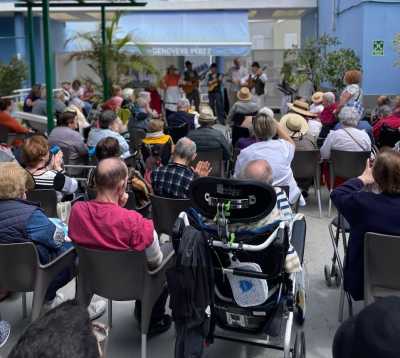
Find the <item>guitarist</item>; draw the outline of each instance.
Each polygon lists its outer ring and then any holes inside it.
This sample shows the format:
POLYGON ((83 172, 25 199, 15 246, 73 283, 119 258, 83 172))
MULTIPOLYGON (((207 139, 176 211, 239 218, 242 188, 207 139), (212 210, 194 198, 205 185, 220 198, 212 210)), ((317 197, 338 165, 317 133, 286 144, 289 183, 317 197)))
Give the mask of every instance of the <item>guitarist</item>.
POLYGON ((210 67, 210 71, 207 78, 209 104, 221 125, 225 123, 224 103, 223 105, 222 87, 221 87, 223 76, 217 72, 217 63, 212 63, 210 67))
POLYGON ((266 93, 265 89, 266 83, 268 79, 266 74, 260 66, 258 62, 252 62, 251 73, 249 77, 249 81, 248 85, 251 89, 254 95, 255 100, 260 109, 266 105, 265 100, 266 93))
POLYGON ((184 76, 183 89, 186 95, 186 97, 192 105, 194 103, 196 111, 199 112, 200 99, 199 88, 199 82, 200 78, 196 70, 193 70, 192 64, 190 61, 186 61, 185 64, 186 69, 184 72, 184 76))

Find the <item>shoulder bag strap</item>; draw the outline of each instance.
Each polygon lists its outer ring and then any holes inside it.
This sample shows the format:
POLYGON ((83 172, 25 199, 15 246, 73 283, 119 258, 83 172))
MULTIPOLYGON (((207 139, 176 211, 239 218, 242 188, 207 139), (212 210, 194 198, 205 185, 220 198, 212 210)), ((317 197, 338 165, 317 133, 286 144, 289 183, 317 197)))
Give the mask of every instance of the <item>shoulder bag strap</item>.
POLYGON ((352 139, 362 150, 363 151, 367 151, 360 143, 360 142, 355 139, 353 135, 351 135, 351 134, 347 129, 343 128, 343 129, 352 139))

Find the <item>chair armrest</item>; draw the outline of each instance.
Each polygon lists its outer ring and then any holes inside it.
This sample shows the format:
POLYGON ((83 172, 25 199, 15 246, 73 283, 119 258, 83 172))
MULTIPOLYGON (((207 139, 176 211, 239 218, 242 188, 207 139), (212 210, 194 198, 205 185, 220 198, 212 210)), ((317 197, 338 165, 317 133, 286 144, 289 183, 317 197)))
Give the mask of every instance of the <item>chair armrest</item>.
POLYGON ((175 256, 175 252, 173 251, 171 251, 165 259, 164 257, 164 259, 160 266, 159 266, 155 269, 150 271, 150 269, 148 272, 150 276, 152 276, 156 275, 162 271, 166 270, 168 268, 174 263, 173 260, 175 256))
POLYGON ((149 211, 151 206, 151 202, 149 200, 148 204, 147 202, 144 206, 134 209, 138 212, 143 216, 146 217, 148 217, 149 211))
POLYGON ((58 272, 62 271, 63 269, 68 267, 74 264, 77 256, 76 251, 74 247, 72 247, 47 264, 43 265, 39 265, 40 269, 47 271, 58 272))

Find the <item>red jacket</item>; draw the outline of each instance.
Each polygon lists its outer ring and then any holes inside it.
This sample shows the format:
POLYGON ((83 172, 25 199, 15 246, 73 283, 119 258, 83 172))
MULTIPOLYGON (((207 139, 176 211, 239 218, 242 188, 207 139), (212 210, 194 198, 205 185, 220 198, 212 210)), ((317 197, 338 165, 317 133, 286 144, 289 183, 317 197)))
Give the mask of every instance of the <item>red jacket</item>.
POLYGON ((375 139, 379 139, 380 133, 383 126, 384 125, 388 126, 388 127, 396 129, 396 128, 400 128, 400 108, 397 108, 392 114, 392 115, 382 118, 378 120, 373 127, 373 135, 375 139))
POLYGON ((337 121, 336 117, 334 113, 337 107, 337 104, 335 103, 332 104, 324 108, 325 109, 321 112, 320 117, 321 123, 324 125, 332 125, 336 123, 337 121))
POLYGON ((14 118, 7 112, 5 111, 0 111, 0 124, 6 127, 11 131, 9 132, 18 133, 27 133, 29 130, 25 127, 24 127, 14 118))

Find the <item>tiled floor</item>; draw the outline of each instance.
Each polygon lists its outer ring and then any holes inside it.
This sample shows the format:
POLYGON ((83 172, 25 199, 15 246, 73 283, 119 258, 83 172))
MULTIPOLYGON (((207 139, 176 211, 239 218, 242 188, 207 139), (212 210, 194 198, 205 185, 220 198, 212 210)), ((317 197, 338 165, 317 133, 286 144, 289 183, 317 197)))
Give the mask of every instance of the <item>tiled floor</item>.
MULTIPOLYGON (((307 222, 306 257, 307 283, 307 318, 303 328, 306 335, 308 358, 326 358, 331 357, 331 346, 334 333, 338 325, 337 317, 339 292, 337 288, 327 288, 323 278, 323 265, 329 262, 332 250, 327 227, 329 220, 327 216, 327 193, 324 192, 324 217, 320 220, 314 195, 310 193, 308 206, 300 211, 306 214, 307 222)), ((113 307, 113 326, 110 337, 107 357, 115 358, 140 357, 140 335, 133 316, 133 303, 126 303, 114 302, 113 307)), ((244 358, 257 357, 283 357, 283 354, 260 348, 252 347, 237 343, 231 343, 224 341, 216 341, 211 347, 206 350, 205 357, 209 358, 214 357, 244 358)), ((12 335, 7 345, 0 350, 0 357, 5 357, 28 322, 22 319, 21 300, 18 296, 13 299, 0 303, 1 315, 12 324, 12 335)), ((152 339, 148 343, 148 357, 155 358, 173 357, 174 335, 174 330, 172 329, 168 332, 152 339)), ((75 285, 71 284, 62 290, 68 297, 73 297, 75 285)), ((100 319, 105 322, 107 315, 100 319)))

